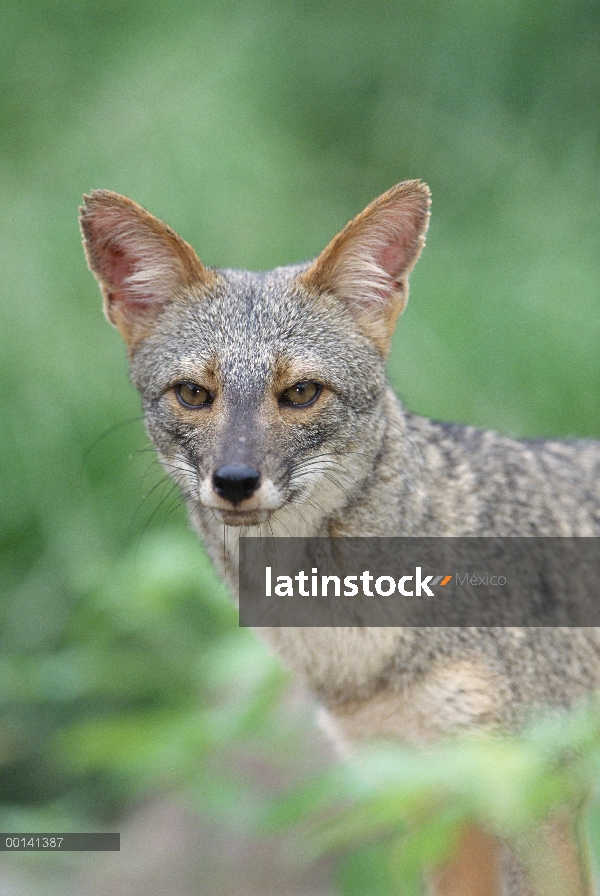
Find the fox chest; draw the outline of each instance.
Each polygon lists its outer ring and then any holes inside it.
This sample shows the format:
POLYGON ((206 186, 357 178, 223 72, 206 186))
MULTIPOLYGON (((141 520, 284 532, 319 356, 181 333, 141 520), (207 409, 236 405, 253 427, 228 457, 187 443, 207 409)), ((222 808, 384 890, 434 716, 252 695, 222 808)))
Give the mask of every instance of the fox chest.
POLYGON ((327 710, 320 720, 341 746, 377 736, 417 744, 432 741, 450 733, 473 728, 489 728, 505 721, 511 694, 506 682, 484 662, 457 656, 440 657, 425 669, 403 664, 403 654, 412 652, 409 642, 423 631, 390 628, 284 629, 259 629, 259 634, 322 700, 327 710))

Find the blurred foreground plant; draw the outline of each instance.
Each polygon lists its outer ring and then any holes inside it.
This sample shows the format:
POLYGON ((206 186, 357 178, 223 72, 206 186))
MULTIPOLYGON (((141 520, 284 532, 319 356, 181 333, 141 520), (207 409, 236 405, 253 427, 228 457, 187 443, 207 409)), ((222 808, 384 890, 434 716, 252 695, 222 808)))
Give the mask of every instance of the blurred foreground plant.
POLYGON ((475 823, 503 838, 528 843, 528 859, 538 864, 540 873, 560 875, 556 857, 543 851, 535 833, 542 823, 560 816, 565 806, 577 806, 592 797, 589 823, 594 861, 598 866, 600 814, 596 800, 600 773, 600 702, 596 697, 568 712, 533 722, 518 736, 465 736, 420 749, 383 741, 360 750, 355 756, 279 800, 270 810, 266 827, 278 830, 299 824, 303 828, 308 856, 315 858, 328 853, 340 853, 339 883, 345 896, 368 893, 372 896, 420 896, 425 872, 448 861, 463 834, 475 823))
MULTIPOLYGON (((544 820, 592 795, 589 827, 596 860, 600 854, 600 812, 595 799, 600 769, 600 702, 595 698, 572 710, 532 722, 519 736, 466 736, 418 749, 391 743, 377 743, 320 772, 321 761, 312 757, 305 703, 286 713, 281 704, 290 679, 250 631, 238 629, 237 612, 191 534, 163 532, 147 536, 108 570, 98 564, 80 579, 80 594, 51 642, 34 653, 18 645, 2 654, 0 706, 0 780, 3 819, 14 828, 40 826, 98 823, 159 792, 177 792, 203 812, 210 811, 254 835, 266 810, 269 833, 298 832, 292 841, 304 844, 309 862, 328 853, 340 856, 338 882, 344 896, 420 895, 423 870, 446 862, 463 833, 475 823, 504 838, 525 838, 544 820), (294 789, 292 783, 304 777, 307 783, 294 789)), ((553 858, 539 852, 538 861, 551 865, 553 858)))
POLYGON ((206 804, 225 809, 239 798, 242 776, 227 771, 225 756, 221 756, 222 777, 215 776, 215 754, 263 743, 263 752, 282 748, 287 734, 278 713, 279 697, 289 678, 249 632, 238 628, 236 610, 191 533, 176 534, 166 530, 145 537, 107 571, 97 564, 50 642, 33 652, 16 643, 0 656, 0 792, 4 811, 47 809, 51 804, 74 813, 76 818, 110 816, 124 811, 130 803, 164 791, 186 788, 206 804))

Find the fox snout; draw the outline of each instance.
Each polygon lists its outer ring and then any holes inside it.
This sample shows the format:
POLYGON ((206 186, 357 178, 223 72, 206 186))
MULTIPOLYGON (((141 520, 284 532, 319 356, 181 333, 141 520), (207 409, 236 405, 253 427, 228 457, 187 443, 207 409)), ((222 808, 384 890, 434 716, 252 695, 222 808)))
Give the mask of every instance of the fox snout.
POLYGON ((213 488, 220 497, 236 505, 249 498, 253 495, 259 486, 261 477, 259 471, 253 467, 245 464, 226 464, 219 467, 214 473, 212 479, 213 488))
POLYGON ((273 481, 268 469, 265 469, 262 462, 258 462, 252 457, 218 457, 213 459, 212 469, 209 461, 208 471, 204 475, 200 474, 200 485, 198 496, 200 506, 213 511, 219 519, 229 525, 238 526, 254 525, 265 521, 286 502, 285 491, 273 481))

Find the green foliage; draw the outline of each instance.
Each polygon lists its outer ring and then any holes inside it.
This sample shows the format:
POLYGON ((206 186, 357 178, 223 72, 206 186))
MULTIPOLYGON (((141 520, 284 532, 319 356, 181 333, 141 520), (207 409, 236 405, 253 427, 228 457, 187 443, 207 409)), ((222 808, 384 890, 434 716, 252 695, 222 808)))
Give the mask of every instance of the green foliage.
MULTIPOLYGON (((499 734, 462 737, 425 748, 411 748, 383 742, 363 749, 358 755, 284 797, 269 810, 266 826, 278 829, 302 823, 307 854, 315 856, 330 852, 341 854, 340 879, 343 894, 366 892, 372 880, 375 893, 388 896, 398 893, 420 896, 425 871, 448 860, 467 826, 476 823, 512 841, 534 835, 537 827, 567 806, 578 807, 593 794, 597 800, 600 765, 600 707, 596 699, 573 710, 531 724, 520 736, 507 737, 499 734)), ((597 828, 599 809, 594 802, 591 828, 597 828)), ((549 866, 556 858, 547 856, 549 866)), ((598 840, 594 838, 596 857, 598 840)))
POLYGON ((3 717, 1 785, 5 800, 40 806, 53 799, 82 813, 92 804, 96 814, 108 816, 144 794, 171 788, 194 788, 206 764, 214 761, 215 753, 232 744, 245 744, 248 750, 260 733, 275 748, 285 731, 276 721, 276 707, 287 677, 247 631, 235 631, 238 615, 191 533, 158 532, 136 545, 102 581, 91 584, 74 604, 64 626, 52 644, 32 651, 14 646, 2 653, 0 709, 3 717))

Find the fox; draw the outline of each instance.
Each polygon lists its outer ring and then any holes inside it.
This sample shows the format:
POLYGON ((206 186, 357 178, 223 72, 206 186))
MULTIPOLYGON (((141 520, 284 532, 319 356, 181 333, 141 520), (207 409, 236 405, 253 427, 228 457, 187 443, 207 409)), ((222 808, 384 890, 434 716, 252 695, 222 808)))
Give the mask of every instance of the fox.
MULTIPOLYGON (((430 216, 430 192, 424 181, 407 180, 384 192, 346 225, 313 260, 260 273, 204 266, 191 246, 171 228, 129 198, 103 189, 85 195, 79 218, 87 262, 101 289, 105 317, 120 333, 127 347, 132 382, 141 395, 147 432, 165 470, 181 488, 194 527, 235 597, 239 539, 253 534, 266 537, 441 536, 600 536, 600 442, 589 440, 521 440, 466 425, 440 423, 410 412, 394 394, 386 377, 386 361, 397 322, 408 301, 408 278, 423 249, 430 216)), ((452 627, 448 628, 354 627, 261 628, 260 635, 320 700, 331 736, 347 748, 373 738, 389 738, 419 746, 463 731, 516 730, 527 713, 538 707, 566 708, 600 685, 600 628, 452 627)), ((465 829, 455 854, 426 877, 433 896, 592 896, 593 885, 581 831, 582 806, 575 806, 545 823, 542 834, 555 862, 542 869, 531 840, 507 843, 477 824, 465 829)))

